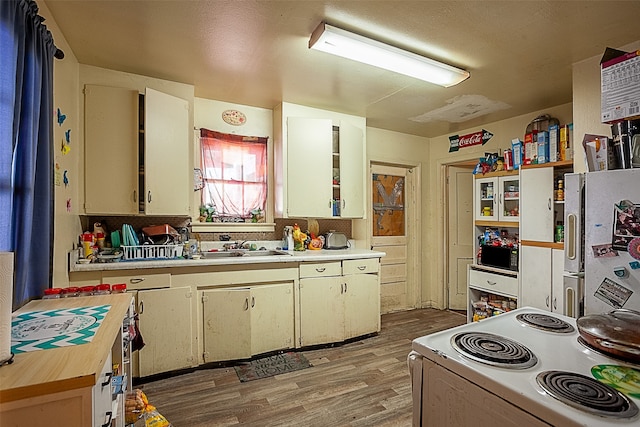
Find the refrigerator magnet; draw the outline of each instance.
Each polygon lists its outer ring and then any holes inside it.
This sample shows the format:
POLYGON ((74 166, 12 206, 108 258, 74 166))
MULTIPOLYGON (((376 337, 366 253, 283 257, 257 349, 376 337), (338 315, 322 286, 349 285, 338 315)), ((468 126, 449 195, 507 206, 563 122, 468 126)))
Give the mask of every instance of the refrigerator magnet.
POLYGON ((636 237, 629 242, 628 247, 628 251, 631 256, 636 260, 640 260, 640 238, 636 237))

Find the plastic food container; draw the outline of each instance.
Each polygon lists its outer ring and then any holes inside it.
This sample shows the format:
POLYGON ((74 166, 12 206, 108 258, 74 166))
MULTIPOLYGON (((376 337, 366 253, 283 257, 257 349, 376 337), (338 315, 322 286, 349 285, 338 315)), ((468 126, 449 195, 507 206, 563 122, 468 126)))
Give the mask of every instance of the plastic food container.
POLYGON ((104 295, 111 294, 111 285, 109 284, 100 284, 95 286, 94 295, 104 295))
POLYGON ((95 290, 95 286, 85 286, 80 288, 79 289, 78 296, 89 296, 93 295, 95 290))
POLYGON ((124 293, 127 291, 126 284, 122 283, 120 284, 113 284, 111 292, 114 293, 124 293))
POLYGON ((62 288, 61 295, 62 298, 73 297, 74 297, 78 296, 79 292, 79 288, 77 287, 70 287, 66 288, 62 288))
POLYGON ((42 299, 57 299, 61 298, 62 289, 60 288, 48 288, 50 289, 45 289, 42 299))

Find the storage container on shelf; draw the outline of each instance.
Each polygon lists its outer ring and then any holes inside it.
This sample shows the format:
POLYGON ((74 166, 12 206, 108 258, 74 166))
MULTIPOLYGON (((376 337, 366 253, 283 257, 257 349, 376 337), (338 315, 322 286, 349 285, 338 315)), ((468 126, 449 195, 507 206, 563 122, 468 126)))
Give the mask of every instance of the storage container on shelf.
POLYGON ((62 289, 60 288, 49 288, 44 290, 44 294, 42 298, 43 299, 57 299, 61 298, 62 289))
POLYGON ((94 295, 104 295, 111 294, 111 288, 110 284, 100 284, 95 286, 94 295))
POLYGON ((95 286, 84 286, 79 288, 78 296, 90 296, 94 294, 95 290, 95 286))
POLYGON ((61 295, 62 298, 73 297, 74 297, 78 296, 79 292, 79 288, 77 287, 70 287, 66 288, 62 288, 61 295))
POLYGON ((111 289, 111 293, 125 293, 127 290, 127 288, 125 283, 120 283, 122 284, 114 284, 111 289))

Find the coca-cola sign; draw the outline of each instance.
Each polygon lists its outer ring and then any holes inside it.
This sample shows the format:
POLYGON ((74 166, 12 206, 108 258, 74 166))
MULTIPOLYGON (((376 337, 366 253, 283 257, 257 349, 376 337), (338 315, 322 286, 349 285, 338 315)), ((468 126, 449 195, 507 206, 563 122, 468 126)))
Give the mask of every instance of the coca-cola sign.
POLYGON ((450 147, 449 152, 453 152, 457 151, 462 148, 478 145, 484 145, 493 135, 493 134, 483 129, 482 130, 469 134, 461 136, 457 135, 451 136, 449 137, 450 141, 450 147))

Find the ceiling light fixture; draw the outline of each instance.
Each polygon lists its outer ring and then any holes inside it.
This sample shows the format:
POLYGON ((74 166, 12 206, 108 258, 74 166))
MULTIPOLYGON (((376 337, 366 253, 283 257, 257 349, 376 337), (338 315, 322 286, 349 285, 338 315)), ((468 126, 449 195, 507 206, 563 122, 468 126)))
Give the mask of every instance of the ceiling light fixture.
POLYGON ((322 51, 416 78, 445 87, 453 86, 465 80, 470 76, 469 72, 395 47, 327 24, 323 22, 313 31, 309 43, 309 48, 322 51))

